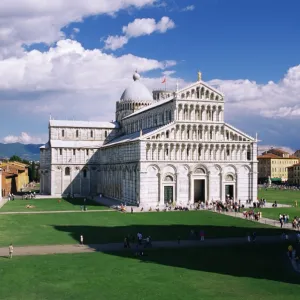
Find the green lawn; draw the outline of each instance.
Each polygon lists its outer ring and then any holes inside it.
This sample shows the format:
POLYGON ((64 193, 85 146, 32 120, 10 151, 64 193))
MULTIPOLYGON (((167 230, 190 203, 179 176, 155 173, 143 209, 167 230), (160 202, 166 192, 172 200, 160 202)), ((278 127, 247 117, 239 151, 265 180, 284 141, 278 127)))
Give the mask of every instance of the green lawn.
POLYGON ((11 241, 14 245, 71 244, 75 243, 79 240, 79 236, 83 233, 86 243, 96 243, 119 242, 123 241, 124 236, 128 234, 136 235, 139 230, 145 235, 151 235, 154 240, 176 240, 179 234, 182 240, 188 238, 191 229, 198 230, 202 229, 205 230, 207 238, 242 236, 255 229, 258 235, 265 235, 280 234, 278 229, 249 221, 207 211, 193 211, 189 212, 172 212, 124 214, 117 212, 98 212, 90 213, 80 212, 76 213, 42 214, 28 214, 0 215, 0 246, 7 246, 11 241))
POLYGON ((262 217, 272 219, 278 221, 279 219, 279 215, 282 214, 288 214, 290 218, 290 223, 294 217, 297 216, 299 217, 300 215, 300 208, 290 207, 283 207, 281 208, 269 208, 257 209, 257 210, 262 212, 262 217))
MULTIPOLYGON (((72 210, 76 210, 80 211, 81 210, 80 206, 84 203, 82 198, 77 198, 73 199, 42 199, 20 200, 8 201, 0 210, 0 212, 13 212, 34 211, 57 211, 72 210), (35 206, 34 208, 26 208, 27 204, 35 206)), ((88 210, 96 210, 109 209, 109 208, 90 200, 86 200, 86 205, 88 210)))
POLYGON ((259 199, 264 198, 268 201, 266 202, 272 203, 277 200, 277 203, 284 204, 295 205, 295 200, 298 201, 298 206, 300 206, 300 191, 287 190, 283 190, 267 189, 268 190, 263 189, 259 189, 258 193, 258 197, 259 199))
POLYGON ((163 249, 149 251, 145 257, 135 259, 130 252, 75 254, 19 257, 15 257, 11 260, 4 258, 0 259, 0 274, 1 280, 0 299, 11 300, 46 300, 50 299, 73 300, 81 299, 138 300, 183 300, 205 299, 224 300, 240 299, 247 300, 294 300, 299 298, 300 288, 300 276, 292 270, 285 255, 286 245, 272 245, 272 248, 253 244, 244 246, 183 249, 163 249))

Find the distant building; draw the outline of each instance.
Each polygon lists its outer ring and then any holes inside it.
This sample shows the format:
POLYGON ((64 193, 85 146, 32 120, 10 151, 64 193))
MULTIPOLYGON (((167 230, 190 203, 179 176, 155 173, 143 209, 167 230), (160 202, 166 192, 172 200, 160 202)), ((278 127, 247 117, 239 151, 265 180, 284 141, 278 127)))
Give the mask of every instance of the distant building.
POLYGON ((268 177, 270 177, 272 182, 278 182, 282 181, 284 182, 288 180, 288 167, 292 166, 295 164, 299 163, 299 158, 285 151, 278 149, 272 148, 257 157, 258 161, 258 183, 264 183, 268 181, 268 177))
POLYGON ((292 166, 288 167, 288 183, 295 185, 300 185, 300 163, 297 163, 292 166))
POLYGON ((4 198, 5 197, 10 193, 15 193, 19 191, 26 186, 29 182, 28 170, 28 166, 25 164, 18 162, 12 161, 14 162, 9 162, 1 163, 0 166, 1 170, 2 168, 1 189, 1 194, 4 198))
POLYGON ((300 158, 300 150, 296 150, 296 151, 293 155, 299 158, 300 158))

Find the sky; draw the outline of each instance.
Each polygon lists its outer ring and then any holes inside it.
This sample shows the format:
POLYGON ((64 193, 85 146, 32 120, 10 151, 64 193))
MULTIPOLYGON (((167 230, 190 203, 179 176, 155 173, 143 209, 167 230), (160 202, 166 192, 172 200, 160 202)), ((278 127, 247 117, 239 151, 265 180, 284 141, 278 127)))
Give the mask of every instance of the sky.
POLYGON ((177 80, 181 88, 197 80, 198 69, 202 72, 203 80, 217 88, 225 94, 225 121, 253 136, 258 133, 260 145, 285 147, 292 150, 299 149, 300 111, 300 0, 184 0, 29 0, 0 0, 0 142, 43 143, 47 141, 49 115, 56 119, 114 121, 115 104, 124 90, 132 81, 132 74, 137 69, 142 76, 143 83, 151 90, 163 87, 162 78, 166 75, 168 88, 175 88, 177 80))

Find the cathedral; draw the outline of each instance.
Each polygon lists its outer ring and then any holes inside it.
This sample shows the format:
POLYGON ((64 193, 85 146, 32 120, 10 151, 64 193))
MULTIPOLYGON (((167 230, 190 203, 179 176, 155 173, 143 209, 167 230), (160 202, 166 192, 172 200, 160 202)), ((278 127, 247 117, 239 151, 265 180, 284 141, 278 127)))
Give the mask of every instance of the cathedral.
POLYGON ((49 140, 40 150, 41 193, 57 197, 69 195, 76 197, 83 196, 102 196, 135 205, 156 207, 172 201, 180 205, 186 205, 201 201, 224 201, 229 197, 244 204, 247 200, 257 200, 257 139, 224 122, 224 94, 203 81, 199 72, 197 82, 176 91, 156 90, 151 93, 142 82, 140 75, 136 72, 133 76, 133 82, 123 93, 120 100, 116 102, 115 122, 71 121, 49 119, 49 140))

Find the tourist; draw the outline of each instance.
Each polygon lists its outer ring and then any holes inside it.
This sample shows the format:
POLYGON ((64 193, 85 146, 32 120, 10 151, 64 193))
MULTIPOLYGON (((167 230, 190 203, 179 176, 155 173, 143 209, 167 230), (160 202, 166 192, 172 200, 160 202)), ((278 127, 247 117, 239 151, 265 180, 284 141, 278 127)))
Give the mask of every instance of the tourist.
POLYGON ((247 233, 247 241, 250 242, 251 242, 251 238, 250 233, 247 233))
POLYGON ((252 235, 252 241, 255 242, 256 240, 256 232, 253 232, 252 235))
POLYGON ((200 240, 203 241, 204 241, 205 235, 204 230, 200 230, 200 240))
POLYGON ((80 235, 80 244, 83 245, 83 235, 80 235))
POLYGON ((177 238, 177 242, 179 245, 181 241, 181 237, 179 235, 177 238))
POLYGON ((13 255, 13 247, 12 242, 9 247, 9 258, 11 259, 13 255))

